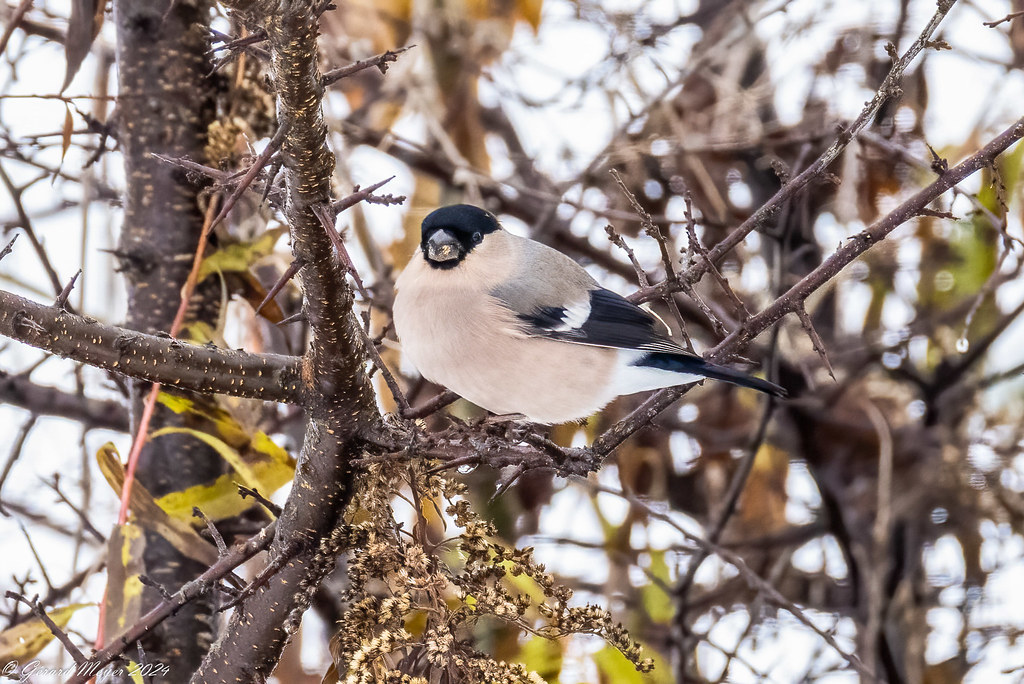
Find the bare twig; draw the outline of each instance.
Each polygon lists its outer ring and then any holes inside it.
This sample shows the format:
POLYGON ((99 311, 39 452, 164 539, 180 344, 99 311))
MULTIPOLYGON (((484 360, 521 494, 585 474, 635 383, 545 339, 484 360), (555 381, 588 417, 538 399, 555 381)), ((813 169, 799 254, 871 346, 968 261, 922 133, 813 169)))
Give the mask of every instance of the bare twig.
POLYGON ((209 533, 214 541, 217 548, 219 557, 223 557, 228 554, 228 549, 222 536, 212 521, 203 513, 199 507, 194 506, 192 512, 194 517, 200 518, 206 526, 209 533))
POLYGON ((811 165, 782 187, 779 191, 710 251, 707 256, 681 274, 679 284, 674 285, 666 281, 637 294, 643 302, 662 297, 665 291, 680 287, 682 282, 694 284, 709 271, 711 266, 742 242, 749 233, 766 223, 781 206, 809 184, 822 178, 827 168, 842 152, 856 135, 872 121, 883 104, 901 93, 899 85, 905 71, 920 52, 927 47, 931 36, 954 4, 956 0, 939 0, 937 9, 924 29, 903 55, 896 59, 874 96, 850 125, 842 129, 834 142, 811 165))
POLYGON ((54 623, 39 603, 37 599, 30 600, 20 594, 10 591, 6 591, 5 596, 25 604, 31 608, 32 612, 50 631, 54 637, 58 639, 72 657, 77 665, 81 665, 88 660, 81 651, 71 640, 67 633, 54 623))
POLYGON ((395 50, 390 50, 367 59, 358 61, 351 64, 328 71, 322 77, 322 83, 325 87, 365 69, 375 67, 382 73, 387 73, 389 63, 395 62, 400 54, 416 46, 409 45, 395 50))
MULTIPOLYGON (((3 486, 15 463, 22 453, 26 439, 34 426, 37 418, 35 414, 32 414, 20 429, 12 445, 10 453, 2 471, 0 471, 0 491, 2 491, 3 486)), ((2 502, 0 502, 0 514, 8 515, 3 506, 2 502)))
POLYGON ((813 349, 817 354, 824 365, 833 381, 837 381, 823 341, 815 329, 810 316, 807 312, 802 303, 795 311, 800 321, 802 328, 811 340, 813 349))
POLYGON ((82 275, 82 269, 79 269, 75 274, 62 289, 56 298, 54 306, 61 309, 67 309, 67 302, 77 280, 82 275))
MULTIPOLYGON (((997 136, 980 150, 954 167, 861 233, 849 240, 834 253, 765 309, 753 316, 705 355, 711 361, 723 361, 788 313, 795 312, 808 297, 874 244, 882 240, 903 223, 919 214, 919 210, 966 178, 990 164, 992 160, 1024 136, 1024 117, 997 136)), ((592 448, 596 454, 607 454, 685 393, 692 384, 660 391, 646 401, 632 413, 597 438, 592 448)))
POLYGON ((449 390, 446 390, 433 397, 420 406, 408 409, 402 412, 402 418, 413 419, 420 418, 431 415, 441 409, 459 399, 459 395, 449 390))
POLYGON ((248 496, 252 497, 271 513, 275 517, 279 517, 282 513, 282 508, 262 495, 258 490, 239 484, 237 484, 238 490, 240 496, 244 499, 248 496))
POLYGON ((276 523, 271 523, 243 544, 234 547, 223 557, 194 580, 185 584, 168 599, 162 600, 123 633, 110 640, 108 645, 82 661, 75 675, 68 680, 68 684, 86 684, 97 671, 117 659, 129 645, 142 637, 189 602, 209 592, 218 581, 228 575, 238 566, 269 546, 275 535, 276 523))
POLYGON ((1005 22, 1009 22, 1016 18, 1024 15, 1024 11, 1018 11, 1016 12, 1012 12, 997 20, 982 22, 984 26, 994 28, 1005 22))
POLYGON ((831 633, 820 628, 806 615, 801 607, 781 594, 774 586, 751 569, 741 556, 694 534, 678 523, 672 516, 651 507, 649 503, 631 493, 602 485, 576 476, 575 479, 588 488, 618 496, 641 509, 648 515, 669 524, 687 539, 699 546, 705 553, 717 555, 736 569, 743 580, 751 589, 764 596, 767 600, 790 613, 794 618, 820 637, 862 677, 871 682, 879 681, 878 677, 866 667, 862 660, 854 653, 849 653, 842 648, 831 633))
POLYGON ((9 40, 14 31, 20 26, 25 15, 33 4, 33 0, 22 0, 14 11, 7 20, 5 29, 0 39, 0 56, 4 53, 9 40))

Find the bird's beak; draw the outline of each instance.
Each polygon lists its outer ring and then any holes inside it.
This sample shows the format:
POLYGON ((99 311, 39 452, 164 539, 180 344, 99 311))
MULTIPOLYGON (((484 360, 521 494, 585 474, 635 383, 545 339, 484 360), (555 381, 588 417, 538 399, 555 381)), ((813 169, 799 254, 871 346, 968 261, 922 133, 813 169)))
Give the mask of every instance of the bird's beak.
POLYGON ((425 248, 427 257, 432 261, 437 262, 445 262, 459 259, 463 255, 464 249, 461 243, 452 233, 445 229, 439 229, 432 233, 426 242, 425 248))

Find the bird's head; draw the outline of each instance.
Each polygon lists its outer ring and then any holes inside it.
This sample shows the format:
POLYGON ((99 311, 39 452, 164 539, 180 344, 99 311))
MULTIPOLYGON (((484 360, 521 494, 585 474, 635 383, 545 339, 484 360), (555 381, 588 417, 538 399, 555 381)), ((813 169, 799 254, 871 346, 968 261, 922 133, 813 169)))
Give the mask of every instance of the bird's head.
POLYGON ((501 230, 495 216, 486 210, 468 204, 458 204, 440 208, 430 213, 422 222, 421 247, 424 258, 431 267, 441 269, 455 268, 488 234, 501 230))

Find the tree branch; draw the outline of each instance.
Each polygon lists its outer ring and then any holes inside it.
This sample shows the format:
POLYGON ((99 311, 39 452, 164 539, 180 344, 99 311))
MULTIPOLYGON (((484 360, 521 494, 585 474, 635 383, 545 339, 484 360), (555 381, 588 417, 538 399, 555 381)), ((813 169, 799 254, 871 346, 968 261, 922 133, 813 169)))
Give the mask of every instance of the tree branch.
POLYGON ((932 34, 955 3, 955 0, 938 0, 936 11, 919 36, 903 55, 896 59, 874 96, 850 125, 842 130, 829 148, 808 167, 785 185, 731 233, 714 247, 675 281, 666 281, 634 293, 629 299, 636 303, 650 301, 663 297, 667 293, 681 290, 684 285, 694 285, 720 260, 745 239, 748 234, 764 225, 785 203, 793 198, 810 183, 821 178, 826 168, 835 161, 856 135, 870 123, 884 103, 902 93, 899 83, 909 65, 928 44, 932 34))
POLYGON ((35 384, 27 375, 7 373, 0 368, 0 403, 7 403, 30 411, 35 414, 61 417, 80 422, 90 428, 101 428, 126 432, 129 426, 128 414, 125 404, 112 400, 95 399, 66 392, 56 388, 35 384))
MULTIPOLYGON (((928 204, 977 171, 991 164, 996 157, 1024 136, 1024 118, 1021 118, 980 150, 945 173, 860 234, 852 238, 810 273, 765 309, 747 320, 736 330, 704 356, 709 360, 721 362, 745 347, 754 338, 788 313, 796 311, 811 294, 833 278, 844 268, 873 245, 882 240, 900 225, 919 214, 928 204)), ((605 456, 689 390, 692 384, 658 391, 631 414, 617 423, 595 440, 592 450, 605 456)))
POLYGON ((310 325, 311 342, 303 361, 313 387, 304 404, 309 420, 297 474, 271 550, 271 558, 290 558, 284 566, 237 608, 192 682, 264 682, 277 665, 284 647, 296 630, 317 586, 332 569, 344 536, 341 532, 342 516, 353 492, 352 461, 363 453, 367 436, 373 433, 380 420, 372 387, 365 371, 366 353, 353 309, 353 293, 314 208, 331 204, 331 181, 334 159, 326 143, 326 127, 322 115, 323 81, 317 66, 317 20, 320 2, 298 1, 281 6, 257 0, 237 3, 252 19, 262 15, 273 60, 273 74, 278 100, 278 120, 288 128, 282 148, 287 189, 286 216, 289 223, 294 258, 302 265, 303 312, 310 325))
POLYGON ((305 388, 301 378, 301 359, 271 354, 256 354, 207 346, 201 346, 109 325, 50 306, 45 306, 6 291, 0 291, 0 334, 55 354, 137 379, 157 382, 187 390, 293 403, 299 402, 305 388))
POLYGON ((274 538, 277 522, 268 525, 244 543, 231 549, 207 570, 194 580, 185 584, 176 592, 159 603, 122 634, 111 639, 108 646, 95 653, 76 668, 76 674, 68 680, 67 684, 84 684, 89 681, 103 668, 118 658, 125 649, 147 634, 156 626, 179 610, 184 605, 210 591, 219 580, 229 575, 234 569, 266 548, 274 538))

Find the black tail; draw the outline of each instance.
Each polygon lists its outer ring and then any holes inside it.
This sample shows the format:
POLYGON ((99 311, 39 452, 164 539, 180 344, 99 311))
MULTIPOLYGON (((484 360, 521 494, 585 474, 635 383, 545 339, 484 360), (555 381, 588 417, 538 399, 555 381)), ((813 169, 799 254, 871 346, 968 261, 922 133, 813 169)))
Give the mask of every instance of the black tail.
POLYGON ((710 378, 757 390, 778 397, 786 397, 788 394, 786 390, 778 385, 749 375, 741 371, 711 363, 699 357, 687 354, 662 352, 650 352, 633 365, 650 367, 668 371, 700 375, 710 378))

